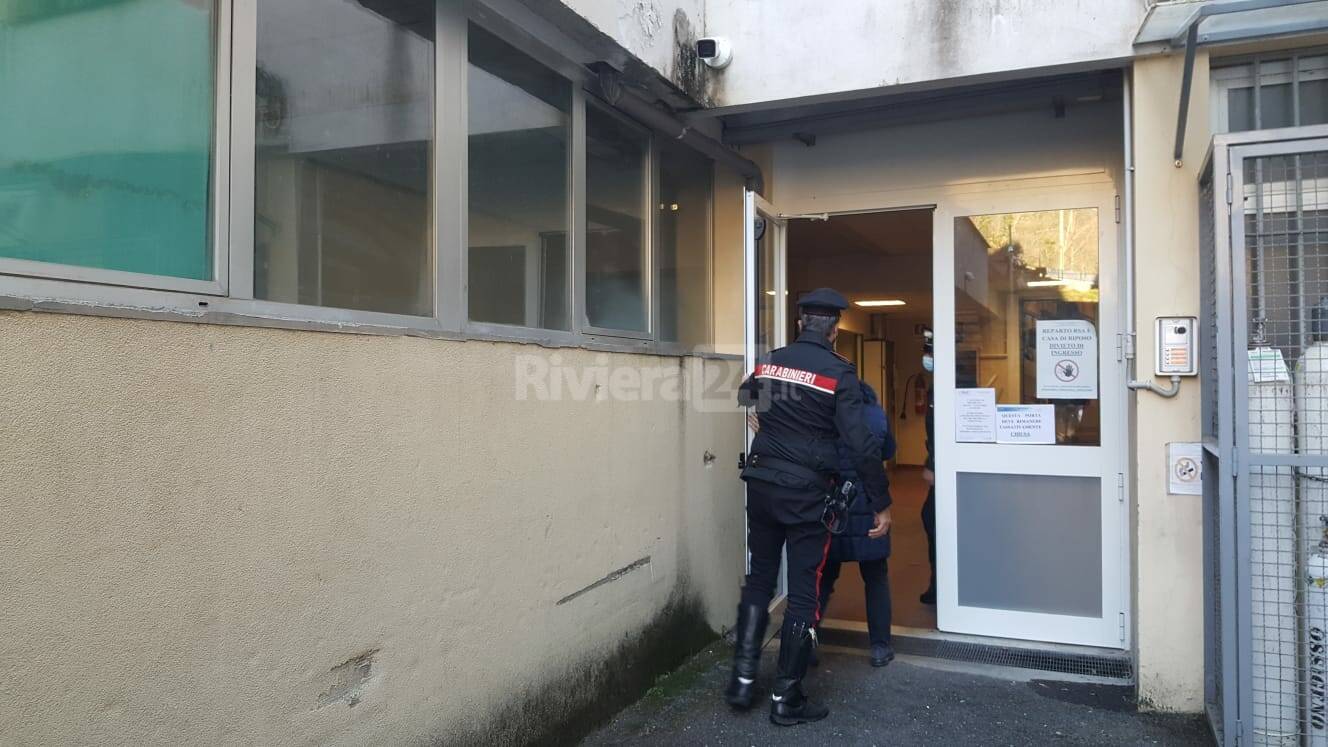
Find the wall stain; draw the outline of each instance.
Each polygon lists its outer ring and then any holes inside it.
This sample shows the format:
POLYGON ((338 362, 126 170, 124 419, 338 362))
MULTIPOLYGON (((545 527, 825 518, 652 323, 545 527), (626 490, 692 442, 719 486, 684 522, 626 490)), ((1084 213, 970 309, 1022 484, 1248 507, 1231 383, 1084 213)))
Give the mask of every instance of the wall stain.
POLYGON ((693 595, 676 589, 664 607, 645 628, 624 638, 607 658, 585 661, 569 670, 541 678, 545 681, 514 690, 509 702, 480 723, 460 725, 435 737, 433 745, 468 745, 479 744, 520 746, 573 745, 648 692, 662 675, 672 671, 718 637, 706 623, 702 603, 693 595))

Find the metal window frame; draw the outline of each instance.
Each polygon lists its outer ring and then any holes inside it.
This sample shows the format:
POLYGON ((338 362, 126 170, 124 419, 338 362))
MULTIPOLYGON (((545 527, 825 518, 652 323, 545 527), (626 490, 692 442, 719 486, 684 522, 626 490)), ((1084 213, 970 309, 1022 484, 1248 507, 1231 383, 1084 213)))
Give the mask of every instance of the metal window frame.
POLYGON ((128 289, 149 289, 219 296, 227 296, 229 264, 228 258, 230 225, 228 211, 231 177, 230 168, 232 4, 243 0, 213 0, 212 53, 213 110, 208 185, 208 228, 206 240, 212 278, 197 279, 16 258, 0 257, 0 274, 122 287, 128 289))
POLYGON ((1251 89, 1253 105, 1252 119, 1256 130, 1261 129, 1260 93, 1263 86, 1291 84, 1292 98, 1292 126, 1300 126, 1300 82, 1328 79, 1328 47, 1305 47, 1222 58, 1212 62, 1210 72, 1210 124, 1214 133, 1225 133, 1229 131, 1229 97, 1232 90, 1251 89), (1306 58, 1324 60, 1316 67, 1301 69, 1306 58), (1277 66, 1277 70, 1269 71, 1264 66, 1277 66))
POLYGON ((494 9, 490 0, 439 0, 435 7, 433 140, 431 147, 432 198, 430 268, 421 278, 433 280, 431 314, 409 315, 265 300, 254 298, 255 144, 257 21, 259 0, 217 0, 213 167, 210 188, 210 239, 213 243, 214 281, 202 281, 0 258, 0 308, 252 326, 459 339, 476 339, 669 356, 705 355, 713 345, 714 159, 702 153, 711 163, 711 196, 707 206, 706 259, 707 338, 694 346, 659 339, 657 228, 652 207, 658 196, 658 140, 654 131, 600 99, 591 89, 598 80, 584 67, 494 9), (569 261, 567 281, 571 307, 570 331, 468 321, 467 312, 467 118, 468 30, 470 22, 484 28, 570 81, 572 97, 572 122, 568 172, 569 261), (585 319, 585 107, 594 106, 645 136, 643 206, 643 291, 646 295, 647 332, 589 326, 585 319))
MULTIPOLYGON (((657 341, 657 329, 655 309, 655 279, 656 267, 654 245, 655 224, 653 202, 657 194, 656 169, 656 137, 653 131, 620 112, 598 97, 583 89, 584 104, 582 108, 587 114, 591 107, 645 138, 646 147, 642 157, 643 176, 642 181, 642 289, 645 318, 645 331, 629 330, 594 325, 589 322, 584 291, 577 294, 577 318, 579 331, 591 336, 649 341, 657 341)), ((581 238, 577 258, 579 267, 578 276, 584 283, 589 269, 586 256, 587 230, 584 215, 588 200, 585 182, 586 142, 587 138, 583 115, 580 142, 581 190, 579 202, 581 209, 579 228, 581 238)))

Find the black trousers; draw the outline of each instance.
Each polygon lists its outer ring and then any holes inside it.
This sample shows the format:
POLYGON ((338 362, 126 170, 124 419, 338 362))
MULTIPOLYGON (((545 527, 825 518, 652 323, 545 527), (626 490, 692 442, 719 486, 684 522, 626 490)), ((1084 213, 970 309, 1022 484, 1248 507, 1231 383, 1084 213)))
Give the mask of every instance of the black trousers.
POLYGON ((819 522, 819 511, 824 502, 819 493, 796 493, 756 480, 748 480, 747 487, 748 546, 751 555, 751 568, 742 591, 742 603, 768 607, 776 590, 781 562, 781 550, 787 548, 788 572, 788 602, 784 618, 789 622, 803 622, 814 627, 820 620, 820 583, 830 544, 830 532, 819 522), (814 521, 806 520, 813 515, 818 518, 814 521))
POLYGON ((935 507, 935 490, 934 485, 929 488, 928 495, 921 509, 921 517, 928 544, 928 556, 931 569, 931 588, 935 589, 936 581, 936 530, 935 507))
MULTIPOLYGON (((888 559, 883 558, 878 560, 858 561, 859 570, 864 582, 865 597, 870 643, 875 644, 889 644, 891 639, 891 623, 892 611, 888 575, 888 559)), ((838 562, 829 562, 823 574, 821 593, 821 607, 824 608, 828 603, 836 582, 840 574, 842 564, 838 562)))

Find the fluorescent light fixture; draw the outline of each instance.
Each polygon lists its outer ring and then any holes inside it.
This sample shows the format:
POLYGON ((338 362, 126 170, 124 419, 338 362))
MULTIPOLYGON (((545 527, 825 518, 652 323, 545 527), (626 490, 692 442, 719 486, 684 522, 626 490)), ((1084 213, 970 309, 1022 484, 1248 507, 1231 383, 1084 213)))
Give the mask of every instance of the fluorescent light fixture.
POLYGON ((906 305, 905 301, 898 299, 881 299, 877 300, 861 300, 853 302, 858 306, 867 308, 882 307, 894 307, 906 305))
POLYGON ((1060 279, 1049 279, 1045 280, 1040 280, 1028 281, 1026 285, 1031 288, 1064 286, 1079 290, 1090 290, 1092 287, 1092 283, 1088 281, 1060 279))

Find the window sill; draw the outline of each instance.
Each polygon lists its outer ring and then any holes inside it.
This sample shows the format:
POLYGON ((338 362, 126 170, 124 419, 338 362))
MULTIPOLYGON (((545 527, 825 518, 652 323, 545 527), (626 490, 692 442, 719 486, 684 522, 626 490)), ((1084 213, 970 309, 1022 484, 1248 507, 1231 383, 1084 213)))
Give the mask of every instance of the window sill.
POLYGON ((104 286, 75 284, 40 279, 0 276, 0 311, 27 311, 117 318, 280 329, 300 331, 385 336, 404 336, 451 341, 477 341, 515 343, 550 348, 577 348, 602 352, 675 357, 693 357, 718 360, 743 360, 740 355, 689 349, 677 344, 497 325, 467 325, 465 332, 446 329, 436 319, 369 312, 104 286))

